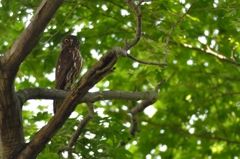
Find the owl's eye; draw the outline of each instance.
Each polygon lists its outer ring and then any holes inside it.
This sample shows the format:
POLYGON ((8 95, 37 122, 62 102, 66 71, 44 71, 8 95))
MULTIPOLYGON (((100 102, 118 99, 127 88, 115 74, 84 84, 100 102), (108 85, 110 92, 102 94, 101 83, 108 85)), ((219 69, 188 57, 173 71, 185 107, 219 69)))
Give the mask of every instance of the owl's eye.
POLYGON ((78 40, 74 40, 75 43, 78 43, 78 40))
POLYGON ((64 42, 69 42, 70 41, 67 37, 66 39, 65 37, 64 42))

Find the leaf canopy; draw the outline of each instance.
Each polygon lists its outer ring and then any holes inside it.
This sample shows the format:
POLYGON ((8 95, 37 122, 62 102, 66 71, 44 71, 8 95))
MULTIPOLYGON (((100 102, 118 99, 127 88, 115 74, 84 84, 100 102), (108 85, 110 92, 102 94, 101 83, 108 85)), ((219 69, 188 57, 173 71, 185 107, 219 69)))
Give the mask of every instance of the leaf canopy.
MULTIPOLYGON (((102 101, 94 103, 96 112, 94 119, 84 129, 73 150, 75 158, 150 158, 224 158, 238 158, 240 149, 239 131, 240 99, 240 75, 239 63, 240 20, 239 1, 210 1, 204 0, 195 2, 192 6, 189 0, 172 0, 168 1, 155 1, 143 2, 140 7, 142 14, 142 37, 138 44, 129 51, 130 54, 145 61, 162 62, 166 52, 164 48, 169 37, 167 61, 168 66, 163 68, 154 66, 140 64, 128 58, 119 58, 114 72, 96 85, 94 90, 107 90, 140 91, 153 90, 159 81, 166 79, 165 83, 160 87, 159 100, 139 115, 140 127, 141 132, 136 134, 134 138, 124 147, 116 148, 120 141, 127 141, 130 136, 128 132, 130 125, 130 118, 127 111, 138 102, 131 101, 102 101), (186 13, 190 6, 191 8, 169 35, 171 28, 186 13)), ((54 75, 56 60, 60 50, 60 42, 62 37, 67 34, 75 34, 81 39, 81 50, 84 61, 84 68, 82 74, 88 69, 108 50, 116 46, 124 46, 125 40, 131 41, 135 37, 136 27, 136 17, 133 9, 121 0, 78 1, 74 0, 67 0, 60 8, 44 32, 38 44, 20 67, 15 83, 15 90, 31 87, 54 88, 54 75)), ((0 53, 4 54, 30 21, 40 2, 23 0, 19 1, 14 0, 10 1, 0 1, 0 53)), ((79 123, 88 112, 84 103, 76 108, 75 112, 64 126, 39 155, 39 159, 44 158, 59 158, 56 152, 61 148, 66 146, 79 123)), ((31 140, 40 125, 46 123, 52 116, 52 105, 39 102, 27 102, 22 114, 26 141, 31 140)), ((67 156, 62 152, 60 155, 67 156)))

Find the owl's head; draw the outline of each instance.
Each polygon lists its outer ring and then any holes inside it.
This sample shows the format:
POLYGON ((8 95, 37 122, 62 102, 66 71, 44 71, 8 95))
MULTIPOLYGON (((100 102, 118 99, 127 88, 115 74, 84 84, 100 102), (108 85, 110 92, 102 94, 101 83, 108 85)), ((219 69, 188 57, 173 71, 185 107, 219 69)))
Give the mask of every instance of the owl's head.
POLYGON ((62 48, 69 47, 79 47, 80 43, 78 38, 76 37, 78 36, 70 35, 66 35, 62 40, 62 48))

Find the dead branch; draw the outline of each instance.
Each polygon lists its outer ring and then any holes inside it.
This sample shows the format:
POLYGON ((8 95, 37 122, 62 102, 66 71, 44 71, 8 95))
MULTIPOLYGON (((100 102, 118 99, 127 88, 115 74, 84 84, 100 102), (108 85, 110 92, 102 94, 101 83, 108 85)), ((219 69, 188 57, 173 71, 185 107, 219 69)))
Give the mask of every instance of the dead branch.
POLYGON ((98 82, 107 75, 112 72, 112 68, 115 63, 116 63, 118 56, 116 52, 111 50, 110 50, 90 69, 86 72, 78 83, 76 87, 67 95, 62 104, 60 108, 56 113, 42 129, 40 129, 34 137, 20 153, 17 159, 35 158, 39 152, 41 152, 44 147, 62 126, 75 108, 77 104, 78 104, 77 99, 78 98, 82 99, 86 94, 90 88, 91 88, 98 82))

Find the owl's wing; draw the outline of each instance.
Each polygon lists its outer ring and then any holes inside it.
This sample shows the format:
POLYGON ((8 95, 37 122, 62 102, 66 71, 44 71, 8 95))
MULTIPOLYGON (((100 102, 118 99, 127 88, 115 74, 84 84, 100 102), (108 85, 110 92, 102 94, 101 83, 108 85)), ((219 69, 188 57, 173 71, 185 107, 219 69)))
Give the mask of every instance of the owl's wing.
POLYGON ((67 78, 66 80, 68 73, 72 67, 74 63, 73 58, 71 53, 69 53, 70 50, 66 48, 67 49, 63 49, 60 54, 58 58, 57 64, 56 67, 55 85, 55 88, 58 89, 64 89, 65 85, 66 87, 67 78))

